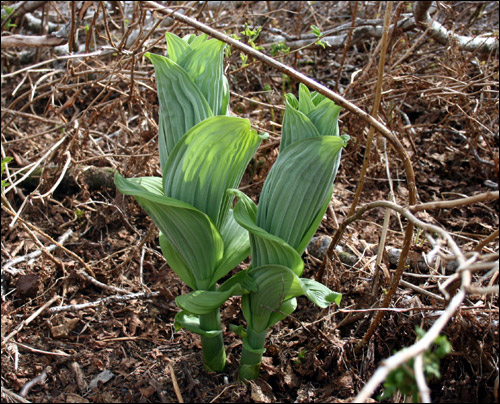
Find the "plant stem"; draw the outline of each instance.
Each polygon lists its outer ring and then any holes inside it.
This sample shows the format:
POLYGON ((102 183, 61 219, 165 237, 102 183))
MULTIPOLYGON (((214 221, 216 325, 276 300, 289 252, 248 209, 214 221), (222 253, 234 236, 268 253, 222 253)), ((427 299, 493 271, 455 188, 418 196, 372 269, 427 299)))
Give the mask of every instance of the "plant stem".
POLYGON ((213 337, 201 336, 202 344, 202 352, 206 369, 210 371, 224 371, 226 364, 226 355, 224 347, 221 321, 220 314, 220 308, 210 313, 200 315, 200 326, 203 330, 210 331, 220 330, 220 333, 213 337))
POLYGON ((265 340, 267 333, 267 329, 262 332, 257 332, 250 326, 247 327, 247 335, 243 340, 243 346, 239 371, 239 375, 240 379, 252 380, 257 378, 259 376, 260 368, 262 360, 262 356, 265 351, 265 340))

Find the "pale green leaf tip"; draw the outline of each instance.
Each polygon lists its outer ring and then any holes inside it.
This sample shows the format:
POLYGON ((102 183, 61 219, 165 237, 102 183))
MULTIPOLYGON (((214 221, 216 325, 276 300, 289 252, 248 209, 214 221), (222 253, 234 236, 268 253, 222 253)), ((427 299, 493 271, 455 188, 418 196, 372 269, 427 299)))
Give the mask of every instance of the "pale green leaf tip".
POLYGON ((245 328, 244 327, 240 325, 230 324, 230 327, 232 331, 240 337, 242 338, 246 338, 247 334, 247 332, 245 328))

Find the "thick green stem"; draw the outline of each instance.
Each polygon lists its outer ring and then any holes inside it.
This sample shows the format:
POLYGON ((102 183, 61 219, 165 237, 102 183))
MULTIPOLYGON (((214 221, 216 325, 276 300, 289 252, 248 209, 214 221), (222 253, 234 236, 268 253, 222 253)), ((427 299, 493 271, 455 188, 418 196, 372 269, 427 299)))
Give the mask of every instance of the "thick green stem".
POLYGON ((267 329, 260 333, 255 331, 249 326, 247 330, 247 335, 243 340, 243 346, 239 371, 239 375, 240 379, 252 380, 257 378, 259 376, 260 368, 262 360, 262 356, 265 351, 265 340, 267 332, 267 329))
POLYGON ((226 355, 223 341, 222 326, 220 316, 220 310, 218 309, 210 313, 201 315, 200 316, 200 326, 203 330, 210 331, 220 330, 220 333, 213 337, 201 336, 202 344, 202 352, 206 369, 210 371, 224 371, 226 364, 226 355))

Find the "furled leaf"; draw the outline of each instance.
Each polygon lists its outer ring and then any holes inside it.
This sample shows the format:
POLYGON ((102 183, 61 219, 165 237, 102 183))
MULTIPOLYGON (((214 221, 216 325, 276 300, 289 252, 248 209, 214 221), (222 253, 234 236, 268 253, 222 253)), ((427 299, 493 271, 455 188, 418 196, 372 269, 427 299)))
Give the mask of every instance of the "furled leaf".
POLYGON ((300 283, 301 281, 304 293, 313 303, 322 308, 327 308, 331 303, 335 302, 339 306, 341 299, 342 295, 340 293, 334 292, 324 285, 314 280, 305 278, 300 278, 300 283))
POLYGON ((196 280, 191 271, 182 257, 175 248, 168 240, 160 231, 159 238, 160 246, 163 254, 172 270, 180 277, 183 282, 193 289, 197 289, 196 280))
POLYGON ((268 264, 274 264, 283 265, 291 268, 293 272, 299 275, 302 273, 304 265, 300 255, 288 244, 282 239, 267 232, 256 224, 256 215, 257 207, 249 197, 239 190, 234 189, 227 191, 238 197, 238 201, 234 208, 234 215, 237 222, 243 227, 249 231, 252 256, 252 266, 256 267, 268 264))
POLYGON ((308 137, 316 137, 321 135, 309 118, 302 112, 292 106, 293 101, 299 103, 292 94, 287 94, 286 101, 286 108, 283 120, 282 136, 280 146, 280 152, 283 152, 290 144, 308 137))
POLYGON ((242 296, 242 311, 250 327, 257 332, 262 332, 271 326, 270 319, 273 312, 279 312, 281 307, 285 301, 303 294, 302 284, 296 274, 287 267, 280 265, 266 265, 250 269, 250 275, 255 279, 258 289, 256 293, 247 294, 242 296))
POLYGON ((299 247, 305 235, 309 230, 321 209, 325 207, 325 200, 331 196, 333 182, 340 161, 338 156, 345 143, 344 138, 333 136, 322 136, 302 140, 294 143, 281 152, 271 170, 262 190, 257 211, 257 225, 272 234, 280 238, 295 248, 299 247))
POLYGON ((338 119, 341 107, 337 105, 329 99, 324 99, 321 103, 312 110, 307 116, 318 131, 321 136, 338 136, 339 129, 338 128, 338 119))
POLYGON ((219 233, 206 214, 185 202, 162 195, 160 185, 161 179, 152 177, 134 178, 126 179, 116 172, 115 177, 115 184, 121 193, 134 196, 137 201, 153 220, 160 230, 182 259, 186 267, 190 269, 192 276, 196 281, 196 289, 210 289, 212 280, 213 270, 221 259, 223 254, 223 240, 219 233))
POLYGON ((262 140, 252 128, 251 130, 249 120, 240 118, 224 116, 218 116, 204 120, 188 131, 171 153, 166 164, 163 176, 165 195, 189 203, 208 215, 216 227, 220 229, 227 219, 232 199, 225 193, 226 189, 237 187, 243 175, 247 165, 262 140))
POLYGON ((181 38, 176 35, 166 31, 167 51, 168 58, 172 60, 175 64, 181 65, 186 56, 193 51, 192 47, 190 45, 187 40, 181 38))
POLYGON ((334 102, 318 92, 311 93, 305 85, 299 84, 299 100, 292 94, 286 94, 286 105, 283 123, 281 145, 281 152, 291 144, 302 139, 319 136, 339 136, 338 119, 341 107, 335 104, 334 102))
POLYGON ((200 323, 199 317, 183 310, 177 313, 174 320, 174 324, 176 331, 180 330, 181 328, 185 328, 190 331, 197 334, 207 337, 211 338, 217 336, 221 334, 222 330, 211 330, 207 331, 201 328, 200 323))
POLYGON ((198 46, 190 53, 186 57, 181 63, 183 67, 204 96, 211 108, 214 115, 225 115, 227 111, 222 111, 222 106, 224 95, 224 87, 223 60, 225 44, 215 39, 211 39, 198 46))
POLYGON ((249 292, 240 283, 236 283, 230 288, 223 291, 216 291, 196 290, 188 294, 178 296, 175 300, 177 305, 188 312, 197 315, 206 314, 212 312, 217 309, 230 297, 236 295, 241 295, 249 292))
POLYGON ((158 55, 147 53, 145 55, 151 60, 155 68, 157 82, 158 96, 160 106, 159 133, 159 147, 161 167, 163 171, 168 156, 182 136, 195 125, 207 118, 213 116, 213 112, 204 96, 200 90, 182 67, 168 58, 158 55))
POLYGON ((224 254, 222 260, 218 263, 218 267, 214 271, 212 280, 214 284, 220 279, 222 278, 246 258, 247 258, 250 252, 250 244, 248 232, 236 222, 233 216, 233 210, 230 209, 226 219, 220 230, 220 233, 224 243, 224 254))
POLYGON ((299 103, 298 107, 299 111, 300 111, 306 115, 307 115, 316 107, 311 99, 311 94, 309 90, 306 86, 301 83, 299 86, 299 98, 298 103, 299 103))

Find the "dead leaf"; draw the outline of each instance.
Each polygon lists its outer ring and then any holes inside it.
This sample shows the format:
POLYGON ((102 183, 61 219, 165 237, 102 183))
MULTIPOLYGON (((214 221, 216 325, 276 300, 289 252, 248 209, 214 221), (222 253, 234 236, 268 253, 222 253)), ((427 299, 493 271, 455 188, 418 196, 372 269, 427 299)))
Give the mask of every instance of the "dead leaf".
POLYGON ((251 386, 251 397, 255 402, 260 403, 267 403, 275 401, 275 398, 273 394, 271 386, 263 380, 259 379, 250 382, 251 386))
POLYGON ((51 333, 54 338, 67 338, 70 334, 75 328, 79 321, 80 321, 79 318, 73 318, 71 319, 66 320, 63 324, 56 326, 51 327, 51 333))

